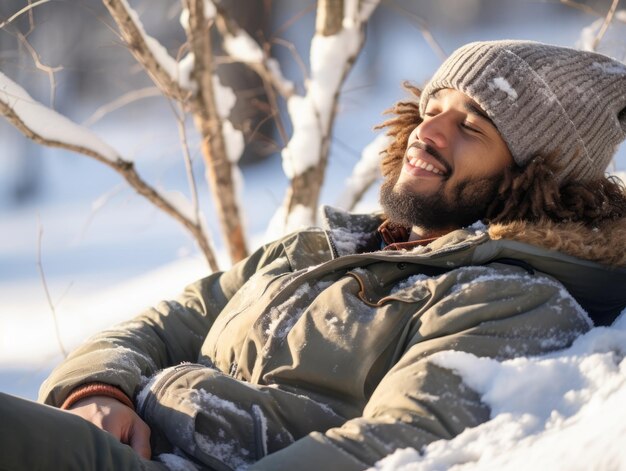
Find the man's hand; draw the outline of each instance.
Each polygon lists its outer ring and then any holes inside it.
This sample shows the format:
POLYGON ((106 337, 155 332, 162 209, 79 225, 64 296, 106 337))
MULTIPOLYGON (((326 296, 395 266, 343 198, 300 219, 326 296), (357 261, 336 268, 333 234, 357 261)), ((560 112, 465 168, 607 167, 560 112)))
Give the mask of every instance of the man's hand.
POLYGON ((132 409, 113 398, 105 396, 91 396, 78 401, 66 411, 77 415, 110 433, 123 443, 129 445, 143 458, 150 459, 151 455, 150 440, 150 428, 132 409))

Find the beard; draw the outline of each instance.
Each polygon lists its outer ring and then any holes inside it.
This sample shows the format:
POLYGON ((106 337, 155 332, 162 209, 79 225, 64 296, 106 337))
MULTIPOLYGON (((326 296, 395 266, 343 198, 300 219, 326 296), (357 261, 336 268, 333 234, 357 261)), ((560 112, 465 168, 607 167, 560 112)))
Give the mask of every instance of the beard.
POLYGON ((401 165, 390 173, 382 185, 380 193, 380 203, 388 219, 393 223, 406 227, 417 226, 429 232, 445 231, 466 227, 486 216, 489 207, 498 195, 498 190, 504 174, 472 180, 466 180, 456 183, 451 192, 445 193, 443 184, 434 194, 422 195, 414 193, 404 188, 395 189, 401 170, 401 165))

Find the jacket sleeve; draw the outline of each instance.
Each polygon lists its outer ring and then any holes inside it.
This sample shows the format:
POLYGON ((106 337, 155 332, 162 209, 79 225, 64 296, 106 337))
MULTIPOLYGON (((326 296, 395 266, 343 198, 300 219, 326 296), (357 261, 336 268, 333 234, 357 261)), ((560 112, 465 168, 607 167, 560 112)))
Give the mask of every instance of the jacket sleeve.
POLYGON ((466 351, 480 357, 492 357, 500 360, 525 355, 536 355, 568 346, 576 337, 590 328, 592 322, 561 285, 542 275, 536 275, 535 282, 530 285, 495 278, 482 280, 459 288, 450 287, 422 316, 409 335, 399 359, 383 378, 373 392, 360 417, 349 420, 339 427, 329 429, 324 433, 314 432, 254 464, 249 470, 296 469, 302 471, 318 469, 360 470, 368 468, 396 449, 411 447, 419 451, 428 443, 441 439, 451 439, 468 427, 473 427, 490 419, 490 411, 477 393, 465 385, 457 374, 428 360, 433 353, 446 350, 466 351))
POLYGON ((184 362, 197 362, 201 346, 216 318, 233 295, 257 270, 283 255, 284 249, 279 241, 259 249, 254 254, 232 267, 229 271, 214 273, 188 286, 179 298, 173 301, 165 301, 139 315, 132 320, 95 335, 74 351, 51 374, 40 388, 39 402, 59 407, 76 387, 91 383, 102 383, 118 387, 130 398, 134 397, 140 385, 146 382, 148 378, 161 369, 184 362))

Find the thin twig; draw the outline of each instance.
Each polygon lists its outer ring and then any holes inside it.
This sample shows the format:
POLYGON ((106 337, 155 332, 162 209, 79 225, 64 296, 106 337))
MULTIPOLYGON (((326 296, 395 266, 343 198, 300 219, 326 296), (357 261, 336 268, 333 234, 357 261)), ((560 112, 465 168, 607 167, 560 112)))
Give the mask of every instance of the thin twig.
POLYGON ((310 78, 308 73, 307 68, 303 60, 299 54, 294 44, 290 42, 280 38, 276 38, 271 42, 273 43, 287 48, 291 54, 301 71, 301 72, 305 82, 310 78))
MULTIPOLYGON (((27 31, 26 36, 30 35, 34 29, 35 28, 34 15, 33 9, 31 8, 28 12, 28 16, 29 28, 28 33, 27 31)), ((28 0, 28 5, 32 4, 32 0, 28 0)))
POLYGON ((604 36, 608 28, 611 23, 616 11, 617 7, 619 3, 619 0, 613 0, 612 4, 610 8, 605 17, 604 21, 593 42, 593 50, 596 50, 600 42, 604 36))
POLYGON ((159 96, 163 96, 161 92, 157 87, 151 86, 137 90, 133 90, 126 93, 107 104, 101 106, 88 118, 81 124, 88 127, 96 123, 108 114, 129 104, 144 98, 159 96))
POLYGON ((316 2, 311 2, 310 4, 294 15, 288 19, 273 32, 270 38, 269 42, 274 42, 278 35, 281 34, 292 26, 296 22, 306 15, 314 11, 316 7, 316 2))
POLYGON ((561 3, 565 5, 595 16, 603 16, 603 15, 587 5, 576 2, 572 0, 560 0, 560 4, 561 3))
POLYGON ((182 148, 185 167, 188 183, 190 190, 194 216, 197 224, 200 222, 200 217, 199 202, 197 192, 197 187, 193 170, 192 160, 190 155, 184 116, 185 115, 183 107, 179 103, 179 111, 176 115, 181 146, 182 148))
POLYGON ((37 265, 46 297, 52 316, 57 343, 62 355, 66 358, 68 354, 61 339, 58 322, 55 306, 51 298, 44 271, 42 261, 42 250, 43 228, 40 218, 38 216, 38 242, 37 261, 37 265))
POLYGON ((50 82, 50 108, 55 109, 56 82, 55 73, 64 69, 62 66, 53 67, 45 65, 41 62, 40 57, 24 35, 18 32, 17 36, 26 48, 34 61, 37 68, 47 74, 50 82))
POLYGON ((6 26, 23 14, 30 11, 35 7, 53 0, 39 0, 34 3, 30 4, 23 8, 1 23, 0 24, 0 30, 6 26))
POLYGON ((268 99, 271 109, 276 110, 276 112, 272 114, 282 141, 283 145, 286 145, 289 139, 287 133, 283 124, 279 110, 277 98, 273 88, 270 83, 266 81, 267 80, 262 76, 263 83, 265 87, 266 95, 268 99))
POLYGON ((404 16, 409 16, 416 22, 415 26, 420 32, 433 51, 444 61, 447 57, 446 52, 438 42, 428 27, 427 22, 414 13, 396 4, 386 1, 385 5, 399 12, 404 16))
MULTIPOLYGON (((250 141, 256 136, 263 124, 264 124, 271 119, 275 118, 279 111, 275 109, 269 112, 264 118, 259 121, 255 127, 251 132, 249 137, 250 141)), ((283 148, 279 146, 277 142, 273 141, 273 144, 278 148, 283 148)), ((257 135, 261 135, 260 133, 257 135)))
POLYGON ((97 198, 91 204, 91 210, 85 222, 82 227, 79 235, 77 238, 79 241, 83 239, 92 222, 95 217, 96 213, 106 205, 110 201, 111 197, 121 192, 124 187, 124 183, 120 183, 97 198))

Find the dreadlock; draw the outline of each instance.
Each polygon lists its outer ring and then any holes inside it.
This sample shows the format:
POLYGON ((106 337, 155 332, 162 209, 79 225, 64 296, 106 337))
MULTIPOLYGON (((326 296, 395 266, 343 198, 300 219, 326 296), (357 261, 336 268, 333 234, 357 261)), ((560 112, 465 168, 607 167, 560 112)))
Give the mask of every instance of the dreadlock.
MULTIPOLYGON (((496 198, 489 207, 485 219, 490 222, 501 223, 516 221, 526 221, 535 222, 546 218, 555 222, 571 221, 594 227, 602 222, 626 217, 626 191, 623 182, 615 176, 584 183, 568 182, 560 186, 555 177, 560 169, 553 163, 557 153, 545 156, 536 156, 524 167, 515 166, 506 170, 496 198)), ((387 177, 402 164, 410 133, 422 122, 418 103, 421 92, 417 87, 405 82, 404 87, 417 99, 399 102, 385 113, 394 115, 376 128, 387 128, 387 135, 394 138, 384 153, 381 164, 383 177, 387 177)))

